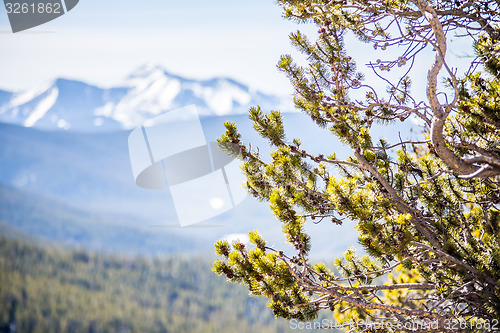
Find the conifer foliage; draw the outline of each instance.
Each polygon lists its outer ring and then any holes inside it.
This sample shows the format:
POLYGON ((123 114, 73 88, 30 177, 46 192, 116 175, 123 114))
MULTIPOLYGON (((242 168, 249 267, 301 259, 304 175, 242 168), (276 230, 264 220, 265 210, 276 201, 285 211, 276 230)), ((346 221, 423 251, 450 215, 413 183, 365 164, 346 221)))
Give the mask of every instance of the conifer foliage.
POLYGON ((278 68, 287 75, 295 90, 294 104, 321 128, 326 128, 353 152, 348 159, 338 159, 333 150, 316 156, 301 148, 300 140, 286 137, 282 116, 277 110, 266 113, 257 107, 251 109, 249 115, 257 132, 274 147, 270 160, 243 142, 235 123, 226 123, 226 132, 218 141, 237 145, 249 193, 260 200, 268 202, 287 239, 297 250, 292 254, 270 247, 257 231, 250 232, 251 247, 219 241, 215 246, 220 259, 214 263, 214 271, 231 281, 248 286, 251 294, 266 297, 275 315, 290 320, 310 321, 316 318, 321 309, 331 310, 337 322, 354 331, 440 331, 488 331, 500 315, 500 188, 500 41, 500 1, 466 0, 279 0, 286 18, 317 25, 318 32, 314 40, 299 31, 290 35, 292 43, 307 56, 307 65, 300 65, 287 55, 281 57, 278 68), (332 235, 340 233, 345 220, 353 221, 359 233, 359 241, 369 255, 360 257, 350 248, 343 259, 335 259, 336 270, 309 260, 311 241, 303 226, 309 223, 331 223, 332 235), (372 136, 373 126, 386 126, 388 132, 396 122, 408 122, 413 120, 422 122, 422 136, 418 140, 376 141, 372 136), (455 64, 448 62, 447 52, 451 39, 470 38, 475 54, 467 71, 458 74, 455 64), (419 100, 411 91, 411 76, 423 68, 413 68, 414 61, 430 48, 434 56, 427 59, 426 98, 419 100), (366 66, 356 63, 356 55, 347 53, 346 44, 353 35, 376 51, 384 50, 385 58, 375 59, 366 66), (363 78, 366 69, 385 81, 385 85, 373 85, 363 78), (427 327, 369 325, 382 321, 395 324, 433 322, 427 327))

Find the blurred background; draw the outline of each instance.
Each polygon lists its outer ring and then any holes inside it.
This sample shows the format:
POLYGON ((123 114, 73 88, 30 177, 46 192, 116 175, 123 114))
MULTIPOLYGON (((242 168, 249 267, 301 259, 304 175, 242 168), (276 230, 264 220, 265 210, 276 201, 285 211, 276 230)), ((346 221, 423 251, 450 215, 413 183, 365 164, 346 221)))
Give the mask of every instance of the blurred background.
MULTIPOLYGON (((18 332, 234 332, 291 332, 289 323, 275 319, 263 300, 250 298, 246 289, 228 284, 211 272, 211 263, 215 257, 213 243, 222 238, 245 241, 248 231, 258 229, 271 245, 287 249, 279 222, 274 219, 267 204, 248 197, 237 208, 199 224, 184 228, 180 227, 169 190, 146 190, 135 186, 126 143, 131 130, 159 114, 191 104, 197 105, 206 141, 213 141, 223 133, 225 121, 236 121, 244 139, 265 154, 270 148, 253 130, 246 114, 250 106, 260 105, 265 112, 278 109, 284 112, 288 139, 302 137, 303 146, 315 154, 336 152, 338 157, 347 156, 348 151, 325 131, 319 129, 303 115, 293 110, 292 91, 287 79, 275 68, 281 54, 288 53, 301 60, 286 37, 299 26, 282 18, 280 7, 270 0, 236 1, 113 1, 82 0, 73 10, 46 24, 15 34, 11 32, 6 11, 0 7, 0 216, 0 327, 11 329, 15 323, 18 332)), ((307 227, 313 238, 312 256, 316 260, 325 259, 329 263, 357 241, 353 226, 347 222, 343 227, 324 223, 307 227)), ((412 135, 413 128, 401 125, 401 130, 382 134, 397 139, 400 133, 412 135)), ((312 34, 314 28, 303 24, 300 29, 312 34)))

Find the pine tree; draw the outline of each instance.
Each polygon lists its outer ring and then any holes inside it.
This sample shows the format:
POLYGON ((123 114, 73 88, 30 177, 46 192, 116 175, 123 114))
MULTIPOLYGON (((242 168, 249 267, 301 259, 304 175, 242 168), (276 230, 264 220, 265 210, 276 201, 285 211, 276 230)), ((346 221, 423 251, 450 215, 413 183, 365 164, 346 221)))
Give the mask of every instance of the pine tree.
POLYGON ((248 192, 258 199, 268 202, 288 241, 297 251, 291 255, 270 247, 257 231, 250 232, 251 247, 219 241, 215 246, 220 259, 214 263, 214 271, 232 282, 246 285, 252 294, 266 297, 275 315, 290 320, 311 321, 324 309, 331 310, 337 322, 354 331, 367 332, 434 331, 443 332, 492 330, 500 317, 500 188, 500 83, 500 1, 437 0, 279 0, 286 18, 316 25, 319 30, 313 41, 299 31, 290 35, 292 43, 307 56, 307 65, 300 66, 289 55, 282 56, 278 66, 290 79, 295 91, 294 104, 321 128, 326 128, 353 152, 348 159, 338 159, 333 151, 315 155, 301 148, 300 140, 286 138, 282 116, 279 111, 264 112, 257 106, 248 112, 256 131, 274 147, 269 162, 243 141, 234 123, 226 122, 226 132, 219 140, 222 146, 229 143, 238 147, 235 155, 242 160, 248 192), (332 233, 348 219, 355 223, 366 256, 358 256, 352 248, 346 251, 344 258, 334 260, 336 269, 309 260, 311 241, 304 228, 305 223, 332 223, 332 233), (373 60, 367 68, 386 81, 387 86, 371 85, 356 65, 356 56, 348 54, 349 33, 376 50, 385 50, 386 58, 373 60), (374 126, 386 126, 389 132, 396 122, 407 122, 417 119, 424 124, 421 139, 393 142, 373 139, 372 132, 374 126), (475 56, 466 72, 459 75, 445 55, 452 38, 466 38, 472 40, 475 56), (435 57, 429 60, 425 99, 419 100, 411 91, 411 74, 422 69, 413 67, 414 60, 430 47, 435 57), (429 323, 424 327, 410 325, 429 323), (369 325, 383 322, 386 326, 369 325))

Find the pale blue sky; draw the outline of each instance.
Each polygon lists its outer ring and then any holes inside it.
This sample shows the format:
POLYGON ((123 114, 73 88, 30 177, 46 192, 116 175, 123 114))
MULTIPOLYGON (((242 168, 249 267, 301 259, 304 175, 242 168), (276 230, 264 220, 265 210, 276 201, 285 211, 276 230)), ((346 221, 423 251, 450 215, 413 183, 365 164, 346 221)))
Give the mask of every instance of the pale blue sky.
POLYGON ((71 12, 55 20, 24 32, 11 34, 5 7, 0 7, 0 43, 2 50, 0 57, 0 89, 16 90, 34 87, 58 76, 84 80, 104 86, 115 84, 140 65, 150 62, 160 64, 173 73, 194 78, 207 78, 215 76, 229 76, 267 92, 286 93, 290 91, 288 81, 275 67, 281 54, 293 52, 286 36, 298 26, 281 18, 281 9, 271 0, 156 1, 152 0, 130 1, 82 0, 71 12))
MULTIPOLYGON (((110 86, 118 83, 129 73, 141 65, 148 63, 160 64, 172 73, 198 79, 219 76, 229 76, 260 90, 271 93, 288 94, 291 90, 288 80, 275 68, 281 54, 290 53, 297 57, 287 38, 290 32, 297 29, 313 31, 313 27, 299 26, 282 18, 281 8, 272 0, 214 0, 210 1, 136 0, 109 1, 103 0, 80 0, 79 4, 67 14, 51 22, 24 32, 13 34, 10 29, 5 8, 0 7, 0 43, 2 50, 0 57, 0 89, 17 90, 36 87, 56 77, 63 77, 82 80, 102 86, 110 86)), ((415 65, 417 72, 412 75, 416 93, 423 98, 426 74, 434 56, 430 50, 421 55, 415 65)), ((349 40, 351 50, 360 67, 369 62, 388 55, 374 50, 368 45, 349 40)), ((448 59, 454 64, 464 65, 471 59, 459 59, 456 55, 471 54, 470 44, 462 42, 449 43, 448 59)), ((373 85, 378 79, 368 72, 367 81, 373 85)))

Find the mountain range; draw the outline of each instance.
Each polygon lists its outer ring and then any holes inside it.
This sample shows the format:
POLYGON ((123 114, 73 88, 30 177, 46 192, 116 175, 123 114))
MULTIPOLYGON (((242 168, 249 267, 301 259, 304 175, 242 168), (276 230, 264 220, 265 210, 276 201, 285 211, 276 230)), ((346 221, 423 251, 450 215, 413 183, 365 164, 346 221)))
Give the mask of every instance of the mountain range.
POLYGON ((168 72, 160 66, 144 65, 131 73, 123 82, 115 87, 103 88, 80 81, 58 78, 38 87, 18 92, 4 91, 0 90, 0 122, 47 130, 68 130, 80 132, 105 132, 131 129, 140 125, 145 121, 163 112, 195 103, 201 116, 216 116, 242 114, 246 113, 251 105, 259 105, 265 108, 280 109, 286 111, 291 109, 290 100, 256 91, 241 83, 229 78, 216 78, 205 80, 188 79, 168 72))
MULTIPOLYGON (((135 185, 128 155, 127 138, 130 131, 118 131, 107 133, 77 133, 69 131, 47 131, 0 123, 0 219, 0 229, 9 230, 49 242, 81 247, 99 251, 135 254, 212 253, 215 240, 243 234, 256 229, 275 246, 285 246, 280 223, 274 218, 268 205, 249 197, 234 209, 190 228, 180 228, 171 195, 168 190, 146 190, 135 185)), ((318 247, 312 246, 316 256, 338 255, 356 240, 355 231, 348 225, 341 228, 330 224, 310 225, 311 236, 318 241, 318 247), (333 242, 329 241, 330 234, 336 230, 343 230, 343 238, 333 242)), ((314 138, 306 133, 313 133, 315 125, 300 113, 287 113, 285 119, 285 124, 293 138, 301 134, 306 148, 313 147, 317 152, 339 147, 327 131, 316 131, 314 138)), ((262 154, 268 153, 270 149, 252 128, 252 124, 245 115, 208 117, 201 120, 206 137, 214 139, 223 132, 223 122, 236 121, 245 140, 259 146, 262 154)))
MULTIPOLYGON (((173 108, 195 104, 201 114, 200 123, 207 141, 214 141, 224 133, 224 122, 233 121, 237 124, 243 141, 257 147, 265 160, 271 149, 254 129, 246 114, 250 105, 260 105, 266 112, 287 104, 281 98, 257 92, 231 79, 215 79, 204 81, 196 81, 172 75, 160 67, 146 66, 131 74, 122 86, 104 89, 82 82, 58 79, 45 86, 18 93, 0 91, 0 230, 63 244, 101 251, 120 253, 164 254, 181 253, 213 253, 213 244, 217 239, 234 237, 258 229, 272 246, 285 247, 280 223, 274 218, 267 203, 259 202, 249 197, 234 209, 191 228, 180 228, 171 193, 167 190, 146 190, 136 186, 132 172, 128 152, 128 137, 132 129, 158 114, 173 108)), ((349 147, 341 144, 327 129, 320 129, 306 115, 296 112, 284 112, 284 123, 288 141, 300 137, 303 148, 316 155, 336 153, 338 158, 346 158, 350 153, 349 147)), ((339 256, 348 246, 356 244, 356 232, 349 223, 343 226, 321 223, 305 225, 313 240, 313 253, 315 257, 328 258, 339 256)), ((374 137, 386 137, 391 143, 418 134, 408 122, 393 125, 389 133, 383 126, 373 127, 374 137)))

